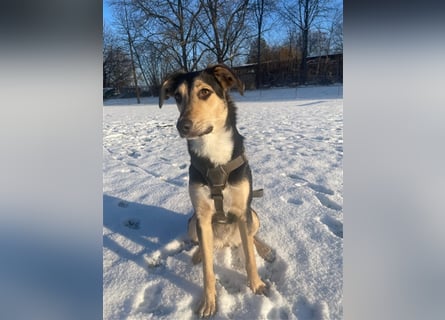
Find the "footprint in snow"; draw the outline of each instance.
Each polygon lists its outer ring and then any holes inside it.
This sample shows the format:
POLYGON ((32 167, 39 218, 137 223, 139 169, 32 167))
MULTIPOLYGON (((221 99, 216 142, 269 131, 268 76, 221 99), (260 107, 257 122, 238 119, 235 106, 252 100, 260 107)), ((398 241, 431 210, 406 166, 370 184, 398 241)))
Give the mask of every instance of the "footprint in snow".
POLYGON ((337 210, 335 211, 340 211, 342 210, 342 206, 341 206, 335 202, 329 199, 328 197, 321 193, 316 193, 315 195, 321 204, 322 205, 330 209, 337 210))
POLYGON ((136 159, 140 157, 142 155, 137 151, 133 151, 127 155, 129 155, 129 156, 136 159))
POLYGON ((329 311, 329 307, 325 301, 310 303, 306 297, 300 297, 297 302, 294 303, 293 310, 294 314, 297 315, 298 319, 317 320, 330 320, 329 311))
POLYGON ((156 284, 150 285, 145 288, 143 293, 141 293, 140 303, 138 304, 136 312, 146 314, 151 314, 156 316, 167 315, 173 312, 174 310, 173 306, 165 306, 163 299, 163 286, 160 282, 156 284))
POLYGON ((164 181, 175 186, 182 187, 186 186, 186 185, 185 181, 179 180, 177 179, 179 178, 176 178, 172 179, 166 179, 162 181, 164 181))
POLYGON ((127 203, 129 202, 124 201, 120 201, 118 204, 119 207, 123 208, 127 208, 129 204, 127 203))
POLYGON ((306 185, 314 191, 330 195, 334 195, 334 191, 322 185, 320 185, 312 183, 305 179, 295 174, 289 174, 288 177, 294 180, 296 180, 300 182, 298 184, 302 186, 305 185, 306 185))
POLYGON ((295 205, 302 205, 303 203, 303 201, 301 199, 297 198, 291 198, 287 200, 287 202, 295 205))
POLYGON ((291 312, 288 307, 284 307, 283 306, 279 307, 274 307, 269 311, 267 315, 267 319, 283 319, 283 320, 287 319, 291 319, 292 317, 290 316, 291 312))
POLYGON ((136 230, 140 228, 140 221, 139 219, 131 218, 123 222, 124 226, 128 227, 127 228, 136 230))
POLYGON ((308 186, 313 190, 317 192, 318 192, 330 195, 334 195, 334 191, 321 185, 314 184, 312 183, 308 183, 308 186))
POLYGON ((259 268, 260 275, 270 286, 270 283, 275 284, 276 288, 275 287, 276 291, 280 292, 282 287, 286 282, 286 275, 288 267, 288 264, 279 256, 277 252, 275 252, 276 257, 274 261, 270 263, 265 262, 263 266, 259 268))
POLYGON ((285 197, 281 196, 280 198, 283 202, 291 204, 296 205, 298 206, 303 204, 303 200, 302 200, 299 198, 290 198, 286 199, 285 197))
POLYGON ((149 254, 144 254, 144 259, 147 264, 149 268, 155 268, 160 266, 164 264, 165 260, 169 257, 175 256, 183 251, 188 251, 194 246, 192 242, 183 239, 175 239, 168 243, 160 249, 154 251, 149 254))
POLYGON ((326 215, 326 216, 321 219, 320 221, 324 224, 325 224, 328 229, 336 236, 340 238, 343 238, 343 223, 331 217, 326 215))

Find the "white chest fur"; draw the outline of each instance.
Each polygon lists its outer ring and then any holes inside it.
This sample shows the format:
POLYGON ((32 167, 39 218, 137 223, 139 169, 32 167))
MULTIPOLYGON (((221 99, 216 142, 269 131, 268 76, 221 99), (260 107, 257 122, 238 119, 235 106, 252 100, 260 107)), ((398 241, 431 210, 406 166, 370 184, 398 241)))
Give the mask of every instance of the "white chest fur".
POLYGON ((199 156, 205 157, 209 159, 217 165, 221 165, 225 164, 231 160, 234 145, 232 137, 232 130, 223 130, 220 132, 213 132, 209 134, 203 136, 196 139, 191 140, 191 149, 199 156))

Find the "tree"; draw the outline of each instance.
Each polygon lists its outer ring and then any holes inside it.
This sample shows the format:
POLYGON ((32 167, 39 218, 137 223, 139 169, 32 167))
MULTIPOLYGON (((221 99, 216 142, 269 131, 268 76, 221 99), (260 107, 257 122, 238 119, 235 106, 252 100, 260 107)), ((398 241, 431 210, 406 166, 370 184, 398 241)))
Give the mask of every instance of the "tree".
POLYGON ((287 0, 283 1, 280 13, 284 19, 297 28, 301 35, 301 47, 302 57, 300 67, 300 82, 305 83, 307 79, 307 61, 308 53, 309 33, 311 29, 318 20, 325 18, 327 16, 329 0, 287 0))
POLYGON ((315 56, 328 55, 330 50, 330 39, 328 33, 324 32, 320 29, 317 29, 317 30, 309 32, 308 39, 308 56, 315 56))
POLYGON ((256 37, 255 40, 251 41, 249 52, 246 61, 248 63, 254 63, 259 64, 266 61, 271 59, 271 54, 270 50, 271 50, 267 43, 265 39, 261 37, 259 40, 256 37))
POLYGON ((141 62, 144 66, 144 69, 147 70, 147 77, 150 84, 149 88, 152 96, 157 96, 161 87, 162 81, 172 70, 177 69, 176 61, 173 61, 171 57, 163 55, 162 49, 157 46, 153 43, 147 43, 144 48, 144 54, 141 58, 141 62))
POLYGON ((103 84, 104 88, 116 88, 119 92, 121 88, 125 87, 130 85, 132 81, 132 75, 130 58, 127 54, 121 47, 117 46, 110 45, 105 48, 103 52, 103 73, 104 77, 103 80, 103 84))
POLYGON ((246 62, 257 63, 256 80, 256 88, 261 86, 261 62, 272 60, 291 61, 293 75, 297 76, 297 70, 302 70, 299 82, 305 82, 307 70, 306 61, 309 54, 327 54, 333 50, 342 51, 342 10, 329 11, 328 3, 340 0, 280 0, 280 2, 271 0, 106 0, 111 2, 115 12, 112 32, 104 26, 104 86, 119 82, 119 88, 128 81, 128 65, 133 84, 137 87, 143 80, 155 95, 163 79, 169 73, 178 69, 192 71, 214 63, 225 63, 232 66, 246 62), (274 28, 274 33, 268 37, 271 27, 289 31, 287 39, 282 35, 286 32, 278 32, 274 28), (280 9, 280 21, 273 25, 276 9, 280 9), (294 66, 301 61, 301 68, 294 66), (115 64, 120 60, 121 66, 115 64), (327 15, 328 11, 335 14, 327 15))
POLYGON ((248 31, 248 27, 246 23, 246 15, 248 11, 248 0, 200 0, 203 13, 198 21, 204 38, 199 40, 199 43, 208 50, 213 53, 217 63, 224 63, 228 62, 231 66, 235 59, 244 53, 240 51, 249 37, 248 31))
POLYGON ((330 27, 330 42, 331 46, 330 47, 332 52, 335 53, 343 52, 343 8, 336 8, 333 15, 332 21, 330 27))
POLYGON ((103 88, 111 87, 110 86, 111 81, 110 78, 110 72, 111 74, 110 67, 110 63, 111 61, 109 59, 110 51, 112 47, 114 41, 112 32, 107 24, 103 23, 103 31, 102 35, 103 39, 102 47, 103 55, 103 88))
POLYGON ((133 34, 136 32, 134 26, 134 17, 131 16, 130 8, 129 7, 130 5, 127 0, 118 0, 113 3, 119 9, 115 11, 115 18, 121 31, 124 36, 125 41, 129 51, 131 68, 133 80, 136 92, 137 103, 140 104, 140 92, 138 82, 138 76, 136 70, 136 66, 134 49, 134 38, 133 34))
POLYGON ((122 87, 125 87, 130 85, 132 81, 132 75, 130 58, 127 53, 120 44, 112 29, 108 25, 104 24, 103 27, 103 88, 115 88, 119 92, 122 87))
POLYGON ((182 69, 186 71, 194 70, 197 66, 203 54, 203 53, 197 46, 197 40, 200 36, 197 26, 197 20, 202 8, 198 0, 168 0, 164 1, 142 0, 135 0, 134 4, 143 14, 145 19, 144 23, 151 26, 154 31, 155 36, 153 42, 161 51, 164 56, 169 55, 177 64, 182 69))
POLYGON ((257 65, 256 72, 256 88, 258 89, 261 84, 261 69, 260 64, 262 60, 262 54, 263 48, 266 49, 265 42, 263 38, 263 33, 265 26, 265 20, 269 14, 271 14, 274 9, 274 1, 268 0, 254 0, 251 6, 251 11, 253 11, 254 15, 253 14, 256 33, 256 57, 255 61, 257 65))

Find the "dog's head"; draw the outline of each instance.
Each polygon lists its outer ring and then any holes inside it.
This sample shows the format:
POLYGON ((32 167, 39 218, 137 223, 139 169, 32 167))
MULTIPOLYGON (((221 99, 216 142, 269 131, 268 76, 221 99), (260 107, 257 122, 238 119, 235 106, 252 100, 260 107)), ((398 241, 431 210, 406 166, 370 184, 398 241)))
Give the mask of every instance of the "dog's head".
POLYGON ((236 86, 241 95, 244 93, 244 85, 231 69, 224 65, 220 64, 208 68, 204 70, 190 73, 180 72, 174 73, 165 80, 160 90, 159 103, 159 107, 161 108, 165 100, 170 97, 174 97, 180 114, 177 124, 177 128, 181 136, 190 139, 196 138, 210 133, 219 130, 225 126, 228 113, 228 92, 231 88, 236 86))

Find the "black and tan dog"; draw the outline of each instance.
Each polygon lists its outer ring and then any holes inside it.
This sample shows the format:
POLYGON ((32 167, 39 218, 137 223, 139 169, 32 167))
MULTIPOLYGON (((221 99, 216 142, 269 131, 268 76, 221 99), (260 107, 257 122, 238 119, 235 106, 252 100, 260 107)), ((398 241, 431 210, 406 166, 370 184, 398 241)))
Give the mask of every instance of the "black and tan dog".
POLYGON ((212 316, 216 311, 216 298, 215 277, 213 267, 213 250, 227 246, 237 246, 242 245, 245 256, 248 285, 255 294, 265 294, 266 286, 259 276, 256 265, 254 247, 255 246, 259 255, 268 261, 272 261, 274 254, 270 247, 256 237, 259 226, 258 214, 250 207, 253 194, 251 172, 245 154, 243 139, 236 127, 236 108, 229 95, 230 89, 235 86, 242 95, 245 86, 234 73, 226 65, 215 65, 202 71, 187 73, 179 72, 168 77, 162 85, 159 101, 159 108, 163 105, 164 100, 174 96, 180 115, 176 125, 180 136, 186 138, 191 161, 189 172, 189 192, 195 212, 188 224, 188 234, 199 246, 192 259, 195 264, 203 262, 204 289, 203 298, 197 310, 198 314, 203 317, 212 316))

